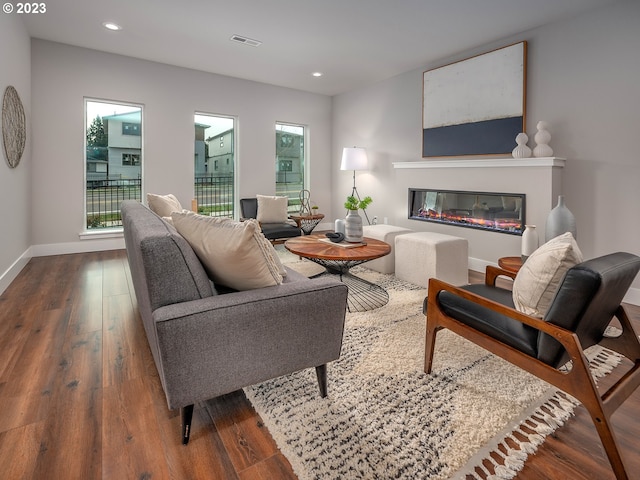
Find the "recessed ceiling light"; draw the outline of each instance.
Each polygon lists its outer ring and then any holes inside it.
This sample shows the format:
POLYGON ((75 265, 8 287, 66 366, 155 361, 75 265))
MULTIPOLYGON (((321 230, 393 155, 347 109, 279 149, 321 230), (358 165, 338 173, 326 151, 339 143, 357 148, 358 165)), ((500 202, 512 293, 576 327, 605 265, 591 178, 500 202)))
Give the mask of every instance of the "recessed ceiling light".
POLYGON ((104 22, 102 25, 107 29, 113 31, 118 31, 122 29, 123 28, 119 25, 112 22, 104 22))
POLYGON ((320 77, 324 75, 323 74, 322 72, 314 72, 313 71, 312 76, 316 77, 320 77))

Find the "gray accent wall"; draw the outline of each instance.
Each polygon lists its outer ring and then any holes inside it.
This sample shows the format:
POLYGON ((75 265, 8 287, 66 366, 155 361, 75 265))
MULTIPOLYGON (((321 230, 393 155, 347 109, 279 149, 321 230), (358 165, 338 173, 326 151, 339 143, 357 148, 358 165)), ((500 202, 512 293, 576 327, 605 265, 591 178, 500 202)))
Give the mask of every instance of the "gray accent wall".
MULTIPOLYGON (((566 158, 561 187, 567 205, 576 217, 579 245, 587 258, 619 250, 640 254, 640 90, 638 86, 640 77, 640 2, 631 0, 590 11, 578 17, 529 31, 482 46, 367 87, 333 97, 333 159, 337 166, 344 146, 366 147, 373 166, 371 172, 357 172, 357 184, 360 194, 373 196, 374 202, 368 209, 368 216, 421 231, 435 230, 430 224, 407 220, 407 196, 399 193, 406 190, 405 180, 407 173, 393 168, 392 162, 421 161, 422 76, 424 71, 524 40, 528 41, 528 57, 526 129, 533 147, 537 121, 549 121, 554 156, 566 158)), ((519 255, 519 237, 494 242, 497 233, 482 233, 486 242, 473 232, 459 227, 445 227, 446 233, 469 238, 470 256, 480 263, 495 263, 500 256, 519 255)), ((343 196, 350 192, 352 181, 351 172, 342 172, 336 168, 333 172, 334 210, 338 211, 343 196)), ((413 187, 438 187, 441 173, 436 170, 411 170, 413 187)), ((636 300, 640 300, 640 278, 634 282, 636 300)), ((487 184, 479 174, 477 189, 482 191, 487 184)))

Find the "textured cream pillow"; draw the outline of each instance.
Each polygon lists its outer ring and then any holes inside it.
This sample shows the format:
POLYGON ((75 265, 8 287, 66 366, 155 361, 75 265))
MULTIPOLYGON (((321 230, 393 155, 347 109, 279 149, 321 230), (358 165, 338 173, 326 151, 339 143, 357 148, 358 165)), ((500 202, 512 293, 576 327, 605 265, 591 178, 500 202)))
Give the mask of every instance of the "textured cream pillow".
POLYGON ((177 198, 172 194, 164 195, 160 195, 149 193, 147 193, 147 203, 150 209, 161 217, 170 217, 173 212, 181 212, 183 209, 177 198))
POLYGON ((557 290, 566 273, 570 268, 583 261, 583 256, 571 233, 568 232, 550 240, 541 246, 530 255, 519 271, 513 283, 513 299, 516 309, 526 314, 540 318, 543 318, 549 308, 557 290))
POLYGON ((282 278, 279 265, 275 259, 277 255, 272 245, 264 236, 257 221, 253 219, 242 222, 237 222, 230 219, 198 215, 191 212, 172 212, 173 223, 176 229, 189 243, 202 263, 211 279, 216 283, 238 290, 247 290, 282 284, 282 278))
POLYGON ((257 220, 261 223, 283 223, 287 221, 288 217, 288 197, 278 196, 272 196, 256 195, 257 201, 257 220))

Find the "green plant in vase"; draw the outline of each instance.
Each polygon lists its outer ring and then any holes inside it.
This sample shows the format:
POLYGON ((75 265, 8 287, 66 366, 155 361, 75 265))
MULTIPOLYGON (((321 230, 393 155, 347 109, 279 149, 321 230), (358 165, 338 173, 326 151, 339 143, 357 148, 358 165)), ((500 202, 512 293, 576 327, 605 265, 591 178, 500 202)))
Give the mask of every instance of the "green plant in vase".
POLYGON ((347 210, 356 210, 360 209, 365 210, 373 201, 371 197, 367 196, 361 200, 356 197, 352 195, 347 197, 347 201, 343 204, 347 210))

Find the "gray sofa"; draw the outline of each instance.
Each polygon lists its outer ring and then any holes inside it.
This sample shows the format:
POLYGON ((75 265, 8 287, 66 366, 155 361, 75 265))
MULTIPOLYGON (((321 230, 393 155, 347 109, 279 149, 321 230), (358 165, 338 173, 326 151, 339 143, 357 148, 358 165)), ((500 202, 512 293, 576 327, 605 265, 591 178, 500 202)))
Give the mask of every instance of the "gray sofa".
POLYGON ((341 350, 346 307, 347 287, 335 278, 325 277, 311 280, 289 269, 282 285, 246 291, 221 293, 208 278, 202 265, 186 240, 171 226, 138 201, 123 201, 121 208, 127 254, 139 310, 153 356, 170 409, 182 409, 182 443, 188 443, 194 403, 212 398, 273 378, 315 366, 321 395, 327 395, 326 364, 338 358, 341 350))

